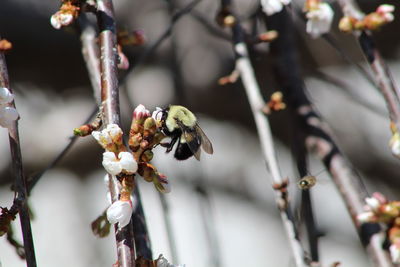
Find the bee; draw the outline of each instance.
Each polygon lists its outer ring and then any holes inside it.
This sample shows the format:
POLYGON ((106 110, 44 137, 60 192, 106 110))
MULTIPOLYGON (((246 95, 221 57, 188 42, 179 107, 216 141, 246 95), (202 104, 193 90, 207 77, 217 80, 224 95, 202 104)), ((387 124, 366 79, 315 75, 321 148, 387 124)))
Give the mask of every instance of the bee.
POLYGON ((297 184, 300 189, 305 190, 309 189, 315 185, 316 183, 316 177, 311 175, 306 175, 299 180, 297 184))
POLYGON ((174 155, 175 158, 179 160, 184 160, 189 158, 194 155, 197 160, 200 160, 201 148, 208 154, 213 154, 213 149, 212 144, 201 128, 198 125, 196 116, 189 110, 185 107, 178 105, 170 105, 169 107, 162 110, 161 122, 162 124, 162 130, 166 136, 169 136, 172 140, 168 143, 162 145, 168 148, 165 152, 169 153, 173 148, 176 142, 178 142, 174 155))

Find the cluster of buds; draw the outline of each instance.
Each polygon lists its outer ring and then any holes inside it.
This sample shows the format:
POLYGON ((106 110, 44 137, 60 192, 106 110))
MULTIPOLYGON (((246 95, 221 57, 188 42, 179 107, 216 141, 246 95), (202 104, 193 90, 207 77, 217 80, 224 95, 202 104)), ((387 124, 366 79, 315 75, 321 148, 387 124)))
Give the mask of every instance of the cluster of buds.
POLYGON ((9 128, 11 126, 13 122, 19 118, 19 115, 16 109, 13 107, 11 105, 14 99, 14 96, 8 88, 0 87, 0 126, 5 128, 9 128))
POLYGON ((291 2, 291 0, 261 0, 261 5, 263 12, 265 12, 268 16, 281 12, 284 6, 290 4, 291 2))
POLYGON ((170 187, 165 176, 157 171, 156 167, 149 163, 153 157, 152 149, 162 141, 166 137, 161 130, 161 126, 162 109, 158 108, 150 116, 150 112, 143 105, 139 105, 133 112, 133 119, 130 130, 128 143, 129 147, 132 151, 134 156, 138 163, 138 172, 147 182, 153 182, 156 188, 161 192, 170 192, 170 187))
POLYGON ((306 16, 307 20, 306 29, 307 33, 311 35, 314 39, 318 37, 329 32, 330 30, 334 15, 334 11, 328 3, 321 2, 320 0, 306 0, 304 8, 304 12, 306 12, 306 16))
POLYGON ((361 19, 357 19, 351 16, 346 16, 341 19, 339 23, 339 29, 344 32, 349 33, 356 30, 376 30, 394 20, 394 15, 392 14, 395 9, 394 5, 385 4, 381 4, 376 10, 376 11, 369 14, 365 16, 361 19))
POLYGON ((400 135, 395 124, 392 121, 390 125, 391 128, 392 136, 389 142, 389 146, 393 155, 398 158, 400 158, 400 135))
POLYGON ((69 25, 78 17, 80 9, 79 2, 72 0, 64 0, 60 8, 56 13, 51 16, 50 22, 52 26, 56 29, 61 29, 59 28, 67 26, 69 25))
POLYGON ((262 111, 266 114, 268 115, 271 114, 272 111, 277 111, 282 110, 286 108, 286 104, 283 101, 283 94, 279 91, 277 91, 273 93, 270 98, 270 101, 265 104, 267 105, 264 106, 262 111))
POLYGON ((12 43, 5 39, 1 39, 0 42, 0 52, 4 52, 8 51, 12 49, 12 43))
POLYGON ((365 208, 366 211, 358 215, 357 218, 360 223, 383 223, 388 226, 388 238, 391 244, 390 248, 389 248, 393 263, 400 264, 400 201, 389 201, 381 194, 375 191, 371 198, 366 198, 365 200, 367 204, 365 208))
POLYGON ((127 225, 135 208, 136 201, 130 197, 135 185, 134 178, 136 172, 149 182, 153 182, 158 191, 165 193, 170 192, 170 187, 165 175, 158 172, 156 168, 150 162, 153 157, 152 149, 159 144, 166 137, 162 132, 162 126, 161 119, 163 114, 162 109, 158 108, 151 114, 143 105, 139 105, 134 111, 128 141, 129 149, 123 144, 123 132, 117 124, 108 124, 102 131, 97 130, 102 124, 101 118, 102 114, 101 110, 93 123, 84 125, 74 129, 74 134, 78 136, 85 136, 91 134, 104 149, 102 164, 108 174, 106 179, 109 187, 110 177, 120 188, 119 199, 113 203, 107 210, 106 214, 103 215, 91 225, 95 233, 101 236, 103 236, 109 232, 108 226, 104 222, 105 216, 110 224, 117 224, 121 228, 127 225))

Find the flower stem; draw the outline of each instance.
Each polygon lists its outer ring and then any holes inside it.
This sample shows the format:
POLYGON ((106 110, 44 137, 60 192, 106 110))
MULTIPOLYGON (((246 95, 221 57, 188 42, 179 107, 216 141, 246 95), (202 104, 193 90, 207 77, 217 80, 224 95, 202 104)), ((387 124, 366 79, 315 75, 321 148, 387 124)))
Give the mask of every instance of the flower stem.
MULTIPOLYGON (((15 178, 14 184, 16 192, 16 196, 13 203, 18 207, 20 218, 25 252, 27 265, 29 267, 35 267, 37 266, 36 262, 34 245, 33 240, 29 213, 27 203, 28 196, 27 195, 26 183, 23 171, 23 167, 18 126, 18 119, 12 123, 9 129, 9 137, 10 147, 15 178)), ((0 87, 5 87, 11 91, 8 74, 4 53, 0 51, 0 87)), ((15 102, 13 101, 10 105, 15 108, 15 102)))

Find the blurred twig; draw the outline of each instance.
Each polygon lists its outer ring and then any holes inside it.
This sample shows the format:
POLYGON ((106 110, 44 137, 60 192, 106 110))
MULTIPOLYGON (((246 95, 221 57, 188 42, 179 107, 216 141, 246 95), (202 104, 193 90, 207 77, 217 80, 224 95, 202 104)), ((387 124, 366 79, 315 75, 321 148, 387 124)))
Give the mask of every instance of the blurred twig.
POLYGON ((275 196, 278 207, 284 226, 295 262, 297 267, 303 266, 307 266, 305 259, 305 255, 300 241, 298 238, 298 234, 294 220, 289 205, 287 191, 287 187, 288 181, 282 177, 278 166, 271 132, 268 120, 262 110, 265 105, 265 103, 261 95, 259 86, 256 80, 253 68, 250 61, 246 45, 244 41, 244 34, 240 24, 232 13, 232 4, 230 0, 221 0, 221 11, 226 13, 233 17, 235 21, 232 27, 233 41, 236 58, 236 67, 239 71, 251 108, 256 124, 264 158, 272 177, 273 187, 275 190, 275 196))
MULTIPOLYGON (((29 195, 34 187, 44 174, 58 164, 61 159, 63 159, 63 158, 76 142, 78 137, 78 136, 74 135, 69 138, 69 141, 61 151, 43 170, 31 177, 27 180, 27 191, 28 195, 29 195)), ((83 124, 85 124, 89 123, 96 114, 98 112, 98 108, 96 105, 93 110, 83 124)))
POLYGON ((358 214, 364 212, 365 201, 363 200, 369 195, 362 181, 351 165, 342 154, 331 136, 330 131, 313 107, 305 92, 303 82, 299 73, 299 69, 296 57, 297 55, 293 41, 292 26, 289 14, 285 10, 269 18, 268 23, 273 25, 274 29, 279 31, 280 35, 271 45, 271 54, 275 56, 277 61, 275 71, 287 104, 293 110, 293 114, 305 133, 305 143, 309 150, 314 151, 321 160, 331 175, 345 202, 354 224, 358 231, 361 240, 366 247, 368 254, 378 267, 383 267, 392 266, 387 254, 382 247, 382 234, 379 224, 360 224, 356 219, 358 214))
MULTIPOLYGON (((389 111, 390 120, 396 125, 398 132, 400 129, 400 89, 396 86, 389 69, 375 45, 369 30, 364 30, 362 31, 353 31, 353 35, 358 39, 358 42, 367 60, 370 65, 375 78, 376 83, 384 97, 389 111)), ((342 9, 344 15, 353 17, 357 19, 361 18, 365 15, 360 10, 355 1, 351 0, 337 0, 342 9)))
MULTIPOLYGON (((120 125, 119 91, 118 90, 117 65, 118 59, 117 50, 116 27, 112 0, 97 0, 97 16, 99 31, 100 58, 101 86, 101 101, 103 112, 103 125, 114 124, 120 125)), ((134 240, 132 230, 132 220, 127 226, 120 229, 115 225, 115 231, 118 256, 118 265, 122 267, 128 267, 135 266, 135 257, 134 240)), ((115 185, 115 180, 110 176, 109 188, 111 196, 112 202, 118 201, 120 190, 115 185)))
MULTIPOLYGON (((27 192, 26 181, 24 175, 19 135, 18 124, 18 120, 15 120, 9 128, 9 137, 10 147, 15 178, 14 183, 16 194, 14 200, 14 204, 18 209, 20 217, 23 239, 24 246, 27 264, 28 267, 37 267, 36 263, 35 252, 30 221, 29 210, 28 211, 27 201, 28 197, 27 192)), ((4 53, 0 51, 0 87, 5 87, 11 91, 8 74, 4 53)), ((12 100, 11 106, 15 108, 15 102, 12 100)))

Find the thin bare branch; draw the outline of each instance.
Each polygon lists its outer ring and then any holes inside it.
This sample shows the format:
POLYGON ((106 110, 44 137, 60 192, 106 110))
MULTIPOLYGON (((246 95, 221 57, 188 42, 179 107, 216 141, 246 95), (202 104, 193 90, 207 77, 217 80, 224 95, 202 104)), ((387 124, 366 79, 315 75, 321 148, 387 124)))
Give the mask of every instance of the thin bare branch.
MULTIPOLYGON (((275 190, 275 196, 277 204, 281 217, 289 242, 296 266, 299 267, 308 266, 305 260, 304 250, 300 241, 298 238, 298 234, 294 220, 290 210, 287 195, 287 185, 288 181, 282 177, 278 165, 272 136, 268 119, 262 111, 265 103, 260 92, 259 86, 255 77, 254 71, 249 58, 246 44, 244 41, 244 34, 240 24, 236 21, 232 28, 234 49, 236 57, 236 67, 239 71, 255 121, 259 137, 264 158, 266 160, 267 166, 271 175, 273 187, 275 190)), ((222 11, 223 10, 233 16, 232 11, 232 4, 230 0, 221 0, 222 11)))
MULTIPOLYGON (((300 76, 295 47, 292 39, 293 31, 289 14, 285 11, 273 18, 277 19, 274 23, 274 29, 280 32, 280 36, 271 45, 271 52, 279 61, 276 65, 275 69, 277 78, 281 85, 281 89, 285 97, 285 101, 291 109, 295 120, 301 125, 302 129, 305 134, 305 143, 309 150, 314 151, 321 160, 331 175, 344 200, 361 240, 366 248, 370 257, 375 264, 380 267, 387 267, 392 265, 387 252, 382 248, 381 229, 379 225, 370 223, 360 224, 357 219, 357 215, 364 212, 365 198, 369 195, 360 177, 355 171, 351 165, 343 155, 334 141, 328 128, 314 109, 305 92, 303 82, 300 76)), ((267 21, 271 24, 272 19, 267 21)))
MULTIPOLYGON (((100 55, 101 87, 101 102, 104 114, 103 119, 103 125, 107 125, 112 123, 120 125, 119 90, 118 92, 117 65, 118 59, 117 50, 116 27, 112 0, 97 0, 97 15, 99 30, 100 55)), ((115 231, 118 256, 118 264, 122 267, 128 267, 135 266, 135 254, 132 229, 132 222, 127 226, 120 229, 115 225, 115 231)), ((110 177, 110 186, 109 186, 112 202, 117 201, 120 193, 115 180, 110 177)))
MULTIPOLYGON (((12 123, 9 129, 9 137, 10 147, 15 178, 14 183, 14 187, 16 192, 16 196, 13 203, 18 207, 20 218, 25 252, 27 264, 28 267, 37 267, 34 245, 32 235, 29 212, 27 204, 28 198, 27 194, 26 181, 24 175, 19 135, 18 124, 18 119, 12 123)), ((0 51, 0 87, 6 87, 12 92, 10 86, 7 67, 4 53, 0 51)), ((15 108, 15 102, 13 101, 10 105, 15 108)))
MULTIPOLYGON (((353 31, 353 35, 357 38, 360 46, 367 60, 370 65, 375 78, 376 83, 384 97, 389 111, 390 118, 396 126, 398 131, 400 130, 400 90, 393 80, 392 75, 387 65, 376 47, 372 38, 371 32, 367 30, 361 31, 353 31)), ((353 17, 358 19, 365 17, 354 0, 337 0, 342 9, 344 15, 353 17)))

